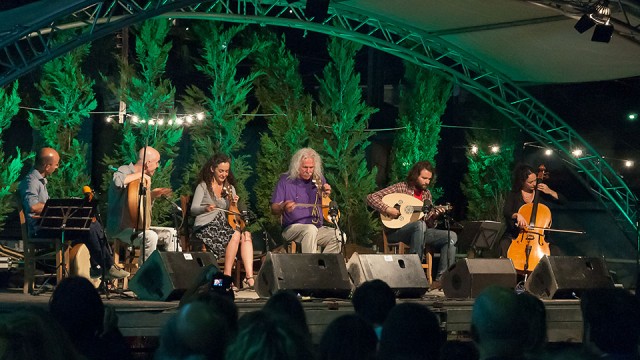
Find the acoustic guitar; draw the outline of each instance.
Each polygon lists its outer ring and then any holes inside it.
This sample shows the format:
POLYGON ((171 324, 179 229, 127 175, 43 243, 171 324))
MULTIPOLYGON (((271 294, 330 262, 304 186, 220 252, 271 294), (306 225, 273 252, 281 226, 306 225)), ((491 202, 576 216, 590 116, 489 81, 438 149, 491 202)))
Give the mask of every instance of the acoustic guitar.
MULTIPOLYGON (((400 212, 400 216, 395 219, 389 217, 384 214, 380 214, 382 223, 386 228, 393 229, 398 229, 408 224, 419 220, 424 217, 423 206, 423 202, 411 195, 401 193, 387 194, 382 198, 382 202, 388 206, 398 209, 400 212)), ((450 205, 438 205, 433 207, 434 211, 441 209, 449 212, 453 207, 450 205)))

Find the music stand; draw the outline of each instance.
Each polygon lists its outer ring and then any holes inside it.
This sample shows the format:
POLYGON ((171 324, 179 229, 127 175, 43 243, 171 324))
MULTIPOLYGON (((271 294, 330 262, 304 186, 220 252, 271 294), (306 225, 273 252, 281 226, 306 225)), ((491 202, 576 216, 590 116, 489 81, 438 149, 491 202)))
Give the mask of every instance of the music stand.
POLYGON ((483 251, 489 251, 493 250, 504 230, 504 226, 501 222, 491 221, 469 221, 464 224, 464 229, 458 241, 462 246, 467 245, 469 250, 472 250, 477 257, 481 257, 483 251))
POLYGON ((93 204, 86 199, 80 198, 68 198, 66 199, 50 199, 46 202, 41 215, 37 233, 39 237, 46 237, 56 239, 56 247, 60 252, 60 262, 56 269, 56 276, 59 281, 67 275, 66 270, 65 247, 68 239, 71 240, 80 239, 88 236, 89 228, 92 222, 93 216, 93 204))

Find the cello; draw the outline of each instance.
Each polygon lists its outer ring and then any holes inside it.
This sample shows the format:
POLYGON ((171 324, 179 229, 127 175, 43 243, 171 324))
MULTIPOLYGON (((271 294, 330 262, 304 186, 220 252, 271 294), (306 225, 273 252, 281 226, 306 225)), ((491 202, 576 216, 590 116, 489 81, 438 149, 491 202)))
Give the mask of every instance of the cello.
POLYGON ((540 193, 537 186, 547 177, 545 165, 540 165, 534 189, 535 192, 533 201, 520 207, 518 213, 528 220, 528 226, 520 231, 518 237, 511 242, 508 250, 507 257, 512 260, 515 270, 529 274, 536 266, 544 255, 550 256, 550 250, 549 245, 545 239, 545 230, 550 228, 551 224, 551 211, 546 205, 539 203, 540 193))

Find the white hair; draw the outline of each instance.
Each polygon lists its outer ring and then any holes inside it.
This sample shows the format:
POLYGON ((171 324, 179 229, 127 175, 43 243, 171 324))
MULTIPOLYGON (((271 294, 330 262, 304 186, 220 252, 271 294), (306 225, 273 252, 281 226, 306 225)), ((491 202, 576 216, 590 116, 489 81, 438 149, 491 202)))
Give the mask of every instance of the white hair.
POLYGON ((321 179, 323 175, 322 161, 319 155, 314 149, 310 148, 302 148, 295 153, 292 157, 290 163, 288 173, 288 179, 295 179, 299 177, 300 173, 300 168, 304 160, 309 159, 314 159, 314 170, 313 179, 321 179))

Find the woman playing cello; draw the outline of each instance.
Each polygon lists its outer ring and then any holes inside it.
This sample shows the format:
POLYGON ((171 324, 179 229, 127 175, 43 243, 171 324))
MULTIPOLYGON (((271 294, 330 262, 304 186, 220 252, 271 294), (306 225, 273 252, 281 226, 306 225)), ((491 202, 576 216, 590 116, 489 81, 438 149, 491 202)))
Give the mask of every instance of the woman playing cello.
POLYGON ((530 166, 521 164, 516 167, 512 175, 512 189, 508 194, 503 207, 503 215, 507 228, 500 242, 500 257, 507 257, 507 253, 512 241, 517 238, 523 229, 526 229, 529 224, 530 219, 526 219, 519 211, 523 205, 533 203, 537 192, 539 192, 539 201, 542 205, 550 201, 562 204, 567 201, 562 195, 548 187, 547 185, 538 181, 538 177, 535 169, 530 166))
POLYGON ((205 247, 218 258, 224 257, 225 262, 223 271, 225 275, 231 275, 233 264, 239 249, 241 258, 245 267, 246 277, 242 283, 247 287, 254 286, 253 271, 253 247, 251 233, 238 226, 233 228, 227 218, 230 211, 230 205, 237 203, 238 199, 234 187, 235 181, 230 168, 230 158, 222 154, 216 154, 205 163, 199 175, 199 182, 194 192, 191 208, 191 214, 195 216, 193 237, 204 243, 205 247))

